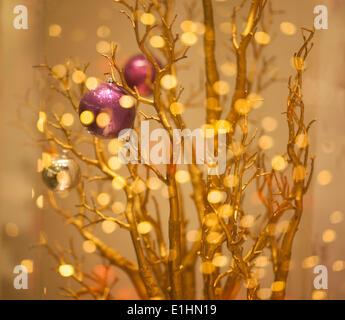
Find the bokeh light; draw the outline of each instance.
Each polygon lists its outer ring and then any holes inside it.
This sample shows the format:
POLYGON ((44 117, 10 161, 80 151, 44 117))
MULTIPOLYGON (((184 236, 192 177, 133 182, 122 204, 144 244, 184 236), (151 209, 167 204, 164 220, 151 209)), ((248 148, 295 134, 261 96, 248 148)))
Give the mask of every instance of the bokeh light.
POLYGON ((332 175, 330 171, 326 170, 321 170, 317 176, 317 180, 318 182, 321 186, 325 186, 329 184, 332 180, 332 175))
POLYGON ((190 175, 188 171, 184 170, 178 170, 175 174, 175 178, 178 183, 182 184, 187 183, 190 179, 190 175))
POLYGON ((150 45, 155 48, 163 48, 165 45, 165 41, 163 37, 156 35, 155 35, 150 38, 150 45))
POLYGON ((110 220, 106 220, 104 221, 103 221, 101 226, 104 233, 109 234, 115 231, 117 226, 115 222, 110 220))
POLYGON ((168 74, 162 77, 160 82, 163 88, 167 90, 170 90, 176 87, 177 85, 177 80, 175 76, 170 74, 168 74))
POLYGON ((152 229, 152 227, 151 223, 147 221, 142 221, 144 222, 140 222, 137 226, 137 229, 139 233, 144 235, 149 233, 152 229))
POLYGON ((85 240, 87 241, 84 241, 82 246, 84 251, 87 253, 91 253, 90 254, 95 252, 96 250, 96 246, 94 242, 90 240, 85 240))
POLYGON ((28 273, 32 273, 34 269, 34 264, 33 260, 29 259, 23 259, 20 264, 21 265, 25 267, 26 267, 28 273))
POLYGON ((62 31, 62 27, 58 24, 53 24, 49 26, 49 36, 52 37, 58 37, 60 36, 62 31))
POLYGON ((73 125, 74 121, 74 117, 73 114, 69 113, 64 113, 61 118, 61 122, 65 127, 69 127, 73 125))
POLYGON ((265 32, 261 31, 257 32, 256 32, 254 37, 256 42, 261 45, 266 45, 270 43, 271 39, 270 35, 265 32))
POLYGON ((69 277, 73 275, 74 273, 74 267, 72 265, 68 264, 63 264, 59 266, 59 272, 61 276, 65 277, 69 277))
POLYGON ((295 34, 296 32, 296 27, 293 23, 289 22, 281 22, 280 27, 281 32, 286 35, 288 35, 290 36, 295 34))
POLYGON ((82 124, 87 125, 91 124, 94 120, 94 116, 93 112, 89 111, 90 110, 87 110, 83 111, 80 115, 80 120, 82 124))
POLYGON ((336 238, 336 232, 332 229, 326 229, 322 234, 322 238, 323 242, 328 243, 329 243, 333 242, 336 238))

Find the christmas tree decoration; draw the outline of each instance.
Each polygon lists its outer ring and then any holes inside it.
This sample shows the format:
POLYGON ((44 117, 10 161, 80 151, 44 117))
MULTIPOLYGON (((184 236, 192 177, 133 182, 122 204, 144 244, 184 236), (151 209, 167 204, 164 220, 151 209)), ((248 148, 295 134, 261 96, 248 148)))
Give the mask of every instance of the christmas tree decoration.
POLYGON ((124 73, 125 79, 128 85, 133 89, 137 86, 138 91, 141 96, 146 96, 152 93, 152 85, 155 78, 155 70, 152 64, 142 55, 138 55, 131 58, 126 64, 124 69, 124 73))
MULTIPOLYGON (((48 107, 40 112, 37 128, 44 142, 48 139, 50 148, 42 153, 39 169, 43 169, 43 181, 53 191, 64 191, 75 187, 80 179, 80 170, 77 163, 66 154, 51 156, 59 148, 72 150, 85 169, 82 181, 75 190, 76 196, 63 200, 64 193, 50 193, 48 197, 38 196, 36 202, 39 208, 50 206, 80 233, 84 254, 102 256, 102 265, 90 265, 91 259, 78 259, 73 250, 53 249, 46 240, 40 242, 57 258, 59 274, 76 282, 65 290, 66 296, 78 299, 113 299, 126 298, 188 300, 198 299, 227 300, 238 298, 280 300, 285 298, 295 238, 305 207, 312 201, 305 196, 311 184, 314 168, 314 157, 311 153, 313 138, 309 130, 312 123, 307 119, 312 109, 305 113, 304 76, 314 33, 313 29, 302 29, 303 41, 293 57, 292 75, 286 73, 282 78, 290 79, 284 104, 280 108, 285 117, 276 118, 276 105, 282 101, 282 97, 272 98, 265 90, 281 81, 275 70, 286 70, 275 65, 275 59, 266 59, 267 51, 278 49, 272 16, 281 10, 277 7, 273 10, 266 0, 256 0, 234 7, 231 1, 217 8, 219 1, 204 0, 191 4, 204 12, 200 22, 188 20, 165 1, 134 1, 137 5, 125 5, 140 53, 129 60, 122 69, 116 50, 118 46, 108 41, 110 30, 104 25, 97 30, 98 37, 103 39, 97 47, 108 63, 111 80, 99 84, 97 78, 86 76, 86 69, 73 62, 67 63, 64 78, 54 76, 49 65, 44 65, 55 84, 55 90, 70 101, 71 109, 55 113, 48 107), (72 113, 76 108, 83 126, 94 136, 110 140, 90 139, 86 130, 76 131, 72 113), (222 23, 217 16, 220 10, 232 13, 231 22, 222 23), (233 37, 225 47, 217 29, 233 37), (192 56, 186 49, 198 42, 203 42, 192 56), (134 128, 125 141, 120 135, 121 130, 134 128), (153 55, 159 51, 165 63, 163 68, 153 55), (183 33, 172 27, 177 16, 183 33), (130 288, 122 279, 123 274, 132 282, 130 288), (158 73, 151 62, 157 61, 161 69, 158 73), (234 54, 228 62, 229 46, 234 54), (266 109, 262 112, 256 112, 262 104, 266 109), (140 116, 134 121, 140 105, 140 116), (119 281, 119 288, 112 287, 119 281), (285 126, 279 124, 281 118, 285 126)), ((326 187, 334 180, 331 170, 325 168, 317 174, 318 185, 326 187)), ((334 228, 326 228, 319 240, 327 244, 333 243, 339 235, 334 228)), ((123 34, 116 41, 126 40, 118 47, 128 49, 130 36, 123 34)), ((343 218, 339 211, 330 216, 331 223, 340 223, 343 218)), ((293 34, 292 25, 282 28, 286 34, 293 34)), ((278 57, 277 61, 289 61, 289 57, 278 57)), ((340 262, 335 269, 342 269, 340 262)))
POLYGON ((102 83, 94 90, 87 91, 82 98, 79 107, 79 115, 81 123, 86 127, 90 133, 101 138, 116 138, 122 129, 132 128, 136 113, 134 99, 123 89, 111 82, 106 83, 102 83))
POLYGON ((65 153, 61 155, 57 155, 52 157, 51 165, 43 169, 42 173, 42 177, 44 182, 47 186, 51 190, 59 192, 69 190, 77 186, 80 180, 80 170, 79 166, 75 160, 71 158, 65 153))

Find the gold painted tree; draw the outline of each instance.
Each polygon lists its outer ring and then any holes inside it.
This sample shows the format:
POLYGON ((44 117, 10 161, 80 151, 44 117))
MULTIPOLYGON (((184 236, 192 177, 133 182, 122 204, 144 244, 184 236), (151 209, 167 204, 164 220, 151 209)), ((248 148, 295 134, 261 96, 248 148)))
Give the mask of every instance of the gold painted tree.
MULTIPOLYGON (((274 275, 271 299, 284 299, 293 242, 303 211, 303 198, 309 186, 313 170, 313 160, 309 153, 308 134, 311 123, 305 124, 302 94, 302 79, 305 68, 304 63, 312 46, 313 30, 302 29, 303 44, 294 56, 295 74, 289 78, 287 104, 285 112, 288 134, 285 153, 275 157, 269 171, 264 152, 256 147, 259 137, 256 131, 248 127, 253 106, 260 101, 260 92, 277 79, 277 75, 269 76, 265 73, 272 60, 265 60, 262 53, 268 41, 272 17, 276 12, 266 0, 248 0, 233 8, 231 24, 232 34, 229 49, 235 56, 237 72, 230 105, 224 105, 223 98, 227 92, 225 83, 220 80, 215 52, 216 40, 213 13, 212 0, 202 0, 204 24, 203 24, 206 122, 202 127, 215 129, 214 139, 216 143, 219 130, 226 131, 227 164, 225 174, 206 176, 203 165, 193 163, 188 165, 188 172, 179 171, 178 165, 128 164, 123 175, 111 164, 104 140, 91 136, 83 130, 71 131, 62 116, 46 108, 40 113, 39 128, 45 138, 42 143, 49 163, 49 154, 62 149, 69 150, 82 166, 82 179, 75 191, 79 197, 75 209, 65 209, 62 202, 52 191, 48 191, 48 197, 53 208, 88 241, 109 264, 125 271, 141 299, 234 299, 242 286, 246 287, 248 299, 268 298, 260 294, 260 280, 255 271, 255 265, 269 257, 274 275), (136 262, 118 253, 116 246, 110 246, 94 235, 94 226, 105 221, 115 224, 129 232, 136 257, 136 262), (126 199, 123 213, 115 217, 108 203, 102 204, 91 191, 91 184, 110 185, 115 181, 122 181, 121 190, 126 199), (188 220, 181 190, 181 177, 185 178, 189 176, 199 229, 192 245, 187 242, 188 220), (251 215, 245 210, 244 197, 250 187, 255 188, 265 210, 265 215, 251 215), (161 183, 167 192, 166 203, 157 200, 152 190, 161 183), (246 13, 244 28, 240 28, 237 20, 240 13, 246 13), (196 283, 201 281, 203 285, 202 295, 196 291, 196 283), (278 233, 279 222, 285 220, 285 230, 278 233), (167 212, 168 219, 163 218, 163 210, 167 212)), ((193 41, 193 34, 189 33, 185 37, 186 46, 181 48, 180 36, 173 30, 175 21, 174 0, 117 0, 132 27, 139 50, 154 67, 156 75, 151 98, 143 97, 126 83, 123 71, 116 58, 116 46, 112 46, 111 56, 105 56, 109 64, 109 73, 116 84, 126 90, 135 98, 137 107, 136 130, 143 119, 153 121, 168 132, 172 144, 173 128, 186 129, 181 102, 183 79, 179 79, 178 68, 181 60, 187 59, 188 41, 193 41), (153 35, 159 35, 166 44, 158 49, 165 58, 162 66, 158 64, 147 41, 153 35), (167 74, 180 85, 167 87, 162 80, 167 74), (152 106, 152 115, 140 111, 140 105, 152 106), (146 24, 141 23, 141 14, 146 12, 146 24)), ((56 259, 59 266, 65 267, 80 288, 69 286, 63 289, 65 295, 78 299, 88 295, 96 299, 112 299, 111 284, 101 281, 94 275, 86 273, 73 249, 52 248, 42 233, 40 245, 45 246, 56 259)), ((78 113, 79 102, 86 89, 84 82, 73 84, 71 77, 76 70, 83 76, 87 71, 87 67, 77 67, 69 61, 65 64, 66 73, 62 75, 46 63, 39 66, 48 70, 52 80, 52 88, 69 100, 73 112, 78 113)), ((191 99, 186 99, 184 106, 188 109, 191 99)), ((116 139, 110 142, 115 149, 118 145, 116 139)))

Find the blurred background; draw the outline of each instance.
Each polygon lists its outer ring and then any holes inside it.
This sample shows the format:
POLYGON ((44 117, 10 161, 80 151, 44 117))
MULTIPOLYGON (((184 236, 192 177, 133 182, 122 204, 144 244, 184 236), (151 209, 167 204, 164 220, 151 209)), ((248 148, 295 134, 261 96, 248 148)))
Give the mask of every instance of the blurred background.
MULTIPOLYGON (((109 0, 0 0, 0 11, 0 183, 0 299, 60 299, 59 290, 67 281, 56 272, 56 264, 44 249, 30 247, 39 242, 40 231, 44 232, 51 243, 58 242, 65 246, 71 238, 77 251, 85 256, 85 266, 91 270, 102 265, 102 259, 85 251, 82 240, 72 227, 64 225, 63 220, 51 210, 44 200, 45 190, 40 175, 37 171, 37 159, 42 155, 24 127, 36 131, 37 114, 29 110, 39 110, 43 100, 50 107, 64 111, 71 110, 67 101, 49 91, 46 73, 37 70, 32 67, 45 61, 52 65, 63 64, 69 56, 79 63, 91 62, 86 76, 103 79, 108 67, 101 54, 109 52, 111 39, 119 45, 118 57, 121 64, 138 52, 134 36, 127 18, 118 11, 123 7, 109 0), (13 286, 13 267, 19 264, 27 265, 29 272, 29 290, 16 290, 13 286), (16 14, 12 11, 16 5, 25 5, 28 10, 28 30, 17 30, 12 26, 16 14)), ((342 194, 345 171, 345 132, 344 128, 345 104, 345 44, 343 34, 344 26, 345 2, 341 0, 273 0, 273 9, 282 11, 274 16, 270 33, 271 41, 265 50, 266 57, 275 56, 275 67, 282 81, 273 84, 262 93, 265 103, 252 115, 274 143, 268 151, 270 155, 283 152, 286 139, 286 124, 281 113, 286 105, 288 75, 293 74, 291 58, 302 42, 300 27, 312 28, 315 15, 313 11, 316 5, 326 5, 328 9, 328 30, 316 31, 313 50, 307 62, 307 70, 304 77, 304 99, 308 119, 318 119, 311 132, 311 150, 316 156, 315 173, 311 188, 305 198, 305 209, 300 227, 294 242, 291 271, 289 277, 287 291, 287 299, 345 299, 345 199, 342 194), (328 290, 321 293, 313 289, 313 266, 323 263, 328 269, 328 290), (290 22, 289 28, 284 27, 283 22, 290 22)), ((214 0, 215 22, 217 29, 217 57, 222 79, 230 83, 230 94, 234 79, 234 59, 229 50, 230 20, 234 0, 214 0)), ((203 57, 202 36, 196 32, 198 40, 188 53, 188 59, 181 63, 180 80, 186 88, 186 95, 199 87, 203 70, 203 57)), ((177 0, 175 9, 178 16, 174 31, 181 33, 186 26, 182 21, 191 20, 202 23, 201 1, 177 0)), ((109 234, 103 234, 105 241, 134 260, 134 255, 128 236, 119 230, 109 234)), ((199 127, 205 120, 202 96, 196 104, 186 109, 185 118, 190 128, 199 127)), ((117 299, 133 299, 137 297, 126 276, 118 270, 113 271, 119 279, 114 292, 117 299)), ((187 186, 184 192, 188 196, 191 191, 187 186)), ((186 199, 186 207, 194 205, 186 199)), ((255 196, 252 205, 255 210, 255 196)))

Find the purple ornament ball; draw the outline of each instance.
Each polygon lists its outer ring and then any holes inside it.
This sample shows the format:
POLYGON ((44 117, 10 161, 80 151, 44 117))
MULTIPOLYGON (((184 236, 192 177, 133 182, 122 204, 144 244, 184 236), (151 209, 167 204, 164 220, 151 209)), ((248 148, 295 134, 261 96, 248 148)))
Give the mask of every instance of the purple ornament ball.
POLYGON ((136 86, 141 96, 146 96, 152 93, 152 85, 154 81, 155 77, 155 70, 153 65, 142 55, 138 55, 131 58, 126 64, 124 69, 124 73, 125 79, 130 88, 134 89, 135 85, 136 86))
POLYGON ((112 83, 102 83, 94 90, 87 91, 82 98, 79 105, 79 115, 81 123, 87 128, 90 133, 98 137, 107 139, 107 138, 117 138, 121 130, 133 127, 136 111, 134 100, 125 90, 112 83))

